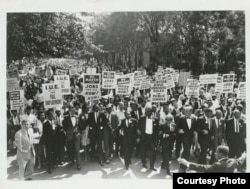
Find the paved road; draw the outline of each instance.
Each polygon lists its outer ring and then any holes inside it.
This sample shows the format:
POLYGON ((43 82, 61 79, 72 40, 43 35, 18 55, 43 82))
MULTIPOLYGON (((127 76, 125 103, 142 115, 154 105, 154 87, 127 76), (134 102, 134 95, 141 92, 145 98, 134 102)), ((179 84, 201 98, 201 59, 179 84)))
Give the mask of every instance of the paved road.
MULTIPOLYGON (((76 166, 65 163, 64 165, 60 166, 53 170, 52 174, 48 174, 45 169, 35 170, 33 177, 34 180, 58 180, 75 178, 84 179, 94 178, 95 179, 170 179, 172 178, 166 175, 166 170, 161 169, 161 154, 157 152, 157 157, 155 165, 156 171, 152 171, 149 169, 143 169, 141 163, 140 159, 135 157, 132 158, 132 164, 129 170, 124 169, 124 161, 121 157, 116 157, 108 164, 103 165, 105 166, 100 166, 97 162, 91 161, 87 161, 81 160, 81 167, 82 167, 80 171, 76 170, 76 166)), ((18 180, 18 167, 15 154, 8 154, 8 164, 7 168, 8 180, 18 180)), ((179 166, 175 159, 171 164, 170 168, 172 172, 177 172, 179 166)), ((149 161, 148 166, 149 168, 149 161)))

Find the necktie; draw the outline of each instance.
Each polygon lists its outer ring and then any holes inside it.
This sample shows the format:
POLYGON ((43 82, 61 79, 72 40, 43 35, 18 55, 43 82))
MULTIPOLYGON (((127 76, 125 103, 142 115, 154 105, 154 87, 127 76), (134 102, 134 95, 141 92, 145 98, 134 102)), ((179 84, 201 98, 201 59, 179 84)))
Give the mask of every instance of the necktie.
POLYGON ((239 133, 239 127, 238 120, 236 120, 236 133, 239 133))
POLYGON ((220 119, 217 119, 218 123, 217 121, 217 130, 218 128, 220 123, 220 119))

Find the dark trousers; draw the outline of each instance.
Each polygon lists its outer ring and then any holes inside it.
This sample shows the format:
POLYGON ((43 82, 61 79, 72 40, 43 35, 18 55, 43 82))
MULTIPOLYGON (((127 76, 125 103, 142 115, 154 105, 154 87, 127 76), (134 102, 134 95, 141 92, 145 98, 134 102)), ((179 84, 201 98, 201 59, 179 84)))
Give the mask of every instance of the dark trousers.
MULTIPOLYGON (((190 156, 191 147, 192 143, 192 137, 184 136, 181 139, 181 144, 183 145, 183 149, 182 158, 187 159, 185 160, 189 160, 190 156)), ((180 167, 179 173, 180 172, 185 172, 187 168, 187 167, 181 164, 180 167)))
POLYGON ((69 157, 73 163, 76 158, 76 164, 79 165, 80 165, 80 134, 74 133, 73 138, 72 140, 67 140, 67 150, 69 157))
POLYGON ((55 143, 53 144, 47 144, 45 145, 46 149, 46 159, 48 167, 48 171, 52 171, 51 170, 54 166, 55 164, 56 166, 57 152, 56 145, 55 143))
POLYGON ((201 150, 200 155, 198 160, 198 164, 207 164, 206 159, 207 153, 207 149, 208 151, 210 141, 209 140, 205 140, 200 142, 199 141, 201 150))
POLYGON ((124 139, 123 142, 124 158, 125 162, 125 166, 128 167, 130 162, 131 162, 131 158, 133 153, 134 145, 134 141, 133 139, 131 140, 124 139))
POLYGON ((168 138, 163 138, 162 141, 162 154, 163 160, 162 165, 164 168, 165 166, 168 171, 169 169, 169 162, 171 159, 172 150, 173 136, 170 135, 168 138))
POLYGON ((112 149, 112 142, 113 144, 112 139, 111 131, 105 131, 104 134, 104 143, 105 159, 108 160, 110 158, 112 149))
POLYGON ((58 159, 59 163, 60 163, 64 161, 65 149, 64 149, 65 147, 66 137, 64 132, 62 131, 61 131, 57 133, 57 140, 58 138, 57 149, 58 159))
POLYGON ((181 147, 182 142, 181 137, 178 133, 175 137, 175 142, 176 140, 175 147, 175 153, 177 159, 180 155, 181 147))
POLYGON ((228 139, 227 141, 229 148, 229 158, 235 158, 235 157, 239 158, 241 156, 242 150, 243 149, 241 143, 242 143, 241 140, 240 135, 236 135, 234 138, 234 140, 230 139, 232 140, 228 139))
POLYGON ((99 162, 104 161, 104 154, 102 146, 103 138, 104 137, 99 136, 96 134, 92 134, 90 138, 90 146, 91 150, 90 151, 90 156, 92 159, 96 159, 96 154, 97 156, 97 157, 99 161, 99 162))
POLYGON ((143 138, 142 137, 141 146, 141 152, 142 164, 145 165, 146 165, 146 157, 147 151, 149 151, 150 157, 150 167, 154 167, 155 157, 156 159, 155 147, 155 143, 153 137, 153 135, 151 135, 145 134, 143 138))

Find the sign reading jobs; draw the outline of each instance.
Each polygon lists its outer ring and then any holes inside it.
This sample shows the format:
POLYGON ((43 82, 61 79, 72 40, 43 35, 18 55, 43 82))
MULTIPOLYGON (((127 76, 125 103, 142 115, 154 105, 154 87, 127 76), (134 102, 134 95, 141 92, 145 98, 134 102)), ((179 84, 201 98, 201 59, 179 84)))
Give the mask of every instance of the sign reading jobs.
POLYGON ((50 84, 43 84, 42 87, 44 98, 44 103, 45 109, 48 109, 60 106, 62 106, 63 102, 62 97, 61 87, 59 83, 52 83, 50 84))
POLYGON ((102 74, 102 88, 105 89, 115 89, 115 81, 116 83, 115 76, 115 72, 111 71, 104 71, 102 74))
POLYGON ((101 98, 100 81, 100 74, 84 74, 83 77, 83 92, 82 94, 85 98, 85 100, 90 102, 96 100, 100 99, 101 98))

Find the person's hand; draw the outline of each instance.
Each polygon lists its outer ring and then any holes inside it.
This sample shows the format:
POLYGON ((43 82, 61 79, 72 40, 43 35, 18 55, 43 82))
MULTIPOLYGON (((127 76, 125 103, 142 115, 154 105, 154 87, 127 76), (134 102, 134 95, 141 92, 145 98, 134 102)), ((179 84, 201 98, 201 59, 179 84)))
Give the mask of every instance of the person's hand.
POLYGON ((181 129, 177 132, 180 134, 184 134, 184 131, 185 130, 181 129))
POLYGON ((188 161, 182 158, 180 158, 176 161, 180 162, 178 163, 181 164, 185 166, 186 166, 190 163, 188 161))
POLYGON ((208 131, 204 129, 203 131, 202 129, 202 133, 205 135, 209 134, 208 133, 208 131))

